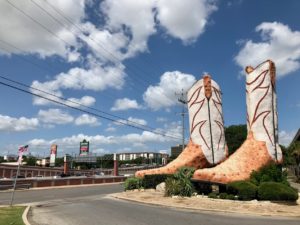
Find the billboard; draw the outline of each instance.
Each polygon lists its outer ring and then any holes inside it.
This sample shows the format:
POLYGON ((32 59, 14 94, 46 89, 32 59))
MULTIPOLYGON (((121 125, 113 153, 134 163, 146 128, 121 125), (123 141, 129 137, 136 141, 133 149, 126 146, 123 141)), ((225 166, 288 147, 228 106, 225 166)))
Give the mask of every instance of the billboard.
POLYGON ((55 166, 55 162, 57 153, 57 146, 56 144, 52 144, 50 150, 50 166, 53 167, 55 166))
POLYGON ((80 153, 78 154, 83 155, 88 155, 89 149, 89 142, 85 140, 82 140, 84 141, 80 142, 80 153))

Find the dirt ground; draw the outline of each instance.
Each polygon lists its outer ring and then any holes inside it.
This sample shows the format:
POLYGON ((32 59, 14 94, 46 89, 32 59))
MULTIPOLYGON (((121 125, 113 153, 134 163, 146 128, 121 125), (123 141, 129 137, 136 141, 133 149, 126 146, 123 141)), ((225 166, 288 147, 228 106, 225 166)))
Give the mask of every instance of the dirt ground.
POLYGON ((200 195, 191 197, 192 198, 174 196, 172 197, 164 197, 164 194, 153 189, 147 190, 136 190, 113 194, 110 195, 116 198, 144 203, 149 204, 159 205, 171 207, 176 207, 186 209, 190 209, 202 211, 230 212, 245 214, 268 216, 293 217, 300 217, 300 196, 296 203, 275 202, 265 201, 259 201, 255 200, 251 201, 236 201, 232 200, 212 199, 205 196, 200 195))

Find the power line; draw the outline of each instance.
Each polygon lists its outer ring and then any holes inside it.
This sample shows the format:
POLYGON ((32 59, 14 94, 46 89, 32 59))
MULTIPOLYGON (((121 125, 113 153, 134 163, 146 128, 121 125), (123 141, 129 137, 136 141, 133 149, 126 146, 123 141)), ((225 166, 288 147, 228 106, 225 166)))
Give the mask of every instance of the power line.
MULTIPOLYGON (((26 62, 31 64, 38 68, 43 70, 47 72, 55 73, 55 71, 50 67, 46 64, 44 65, 46 66, 43 66, 34 62, 31 60, 29 60, 25 57, 15 54, 15 56, 26 62)), ((9 46, 9 47, 21 52, 25 52, 26 51, 16 46, 1 39, 0 38, 0 42, 4 43, 5 45, 9 46)), ((9 49, 6 48, 2 46, 1 45, 0 49, 8 54, 10 54, 10 53, 9 49)))
MULTIPOLYGON (((8 0, 6 0, 12 7, 16 9, 21 13, 39 25, 52 35, 53 35, 57 38, 58 38, 62 41, 68 45, 72 46, 73 45, 66 42, 66 41, 62 39, 57 35, 45 26, 29 15, 23 10, 18 7, 14 4, 12 3, 8 0)), ((90 36, 86 36, 81 28, 66 17, 61 13, 59 14, 65 18, 65 19, 67 18, 69 22, 75 26, 81 31, 84 36, 92 40, 93 41, 108 53, 115 59, 119 61, 121 60, 119 59, 106 49, 101 44, 97 42, 92 38, 90 36)), ((57 19, 50 13, 46 10, 41 7, 38 8, 42 9, 46 14, 46 11, 48 16, 52 15, 51 16, 51 18, 61 25, 63 24, 62 22, 58 22, 59 20, 57 19)), ((55 10, 56 8, 52 5, 46 1, 44 2, 51 6, 55 10)), ((166 94, 162 93, 166 98, 170 99, 170 97, 165 95, 166 94)), ((140 87, 136 87, 135 85, 134 89, 138 89, 140 87)), ((157 99, 159 103, 162 100, 158 99, 157 99)), ((127 68, 131 70, 131 66, 127 68)), ((57 9, 56 12, 57 12, 61 11, 57 9)), ((35 5, 39 5, 36 3, 35 1, 35 5)), ((145 83, 143 79, 141 80, 145 83)), ((69 30, 70 29, 67 29, 71 32, 73 32, 69 30)), ((114 60, 111 61, 115 62, 114 60)), ((78 35, 76 34, 75 34, 76 36, 78 35)), ((32 2, 34 2, 33 0, 32 2)), ((65 25, 64 27, 66 27, 65 25)), ((102 66, 101 64, 100 66, 102 66)))
POLYGON ((45 26, 41 23, 28 14, 24 11, 12 3, 11 4, 10 0, 6 0, 8 4, 9 4, 14 8, 29 18, 34 22, 50 33, 58 39, 64 42, 67 45, 71 45, 68 43, 57 35, 52 31, 45 26))
POLYGON ((171 136, 167 134, 160 133, 156 131, 144 129, 144 128, 127 123, 121 122, 123 121, 113 119, 106 116, 101 115, 79 108, 75 107, 59 101, 54 100, 38 94, 20 88, 6 83, 0 81, 0 84, 11 88, 25 93, 30 94, 37 97, 42 98, 47 100, 64 106, 90 115, 117 123, 134 128, 145 131, 153 132, 152 133, 167 137, 175 139, 178 139, 178 137, 171 136))
MULTIPOLYGON (((91 40, 112 57, 113 59, 105 57, 106 58, 116 63, 116 61, 121 62, 121 59, 120 59, 108 50, 98 41, 88 35, 87 34, 86 36, 84 31, 80 26, 75 23, 59 9, 52 4, 47 1, 44 2, 49 6, 59 15, 64 18, 67 22, 75 27, 80 31, 83 36, 91 40)), ((79 36, 73 32, 69 27, 64 24, 54 16, 48 11, 39 4, 33 0, 31 0, 31 2, 53 19, 55 21, 64 27, 71 32, 76 36, 79 36)), ((138 76, 134 76, 140 81, 144 84, 146 84, 145 88, 146 87, 148 86, 148 82, 150 85, 150 83, 149 79, 147 84, 145 81, 145 77, 141 80, 138 76)), ((134 73, 131 74, 135 74, 137 71, 129 64, 128 63, 127 68, 134 73)), ((147 72, 136 65, 135 67, 139 69, 139 70, 143 72, 147 72)), ((171 100, 169 96, 168 96, 163 93, 163 94, 167 99, 171 100)), ((79 38, 83 40, 81 36, 79 38)), ((149 75, 151 76, 150 72, 149 75)), ((158 101, 160 101, 159 98, 158 101)))
MULTIPOLYGON (((52 31, 42 24, 35 19, 24 11, 24 10, 21 9, 14 4, 12 3, 8 0, 6 0, 11 6, 24 15, 34 22, 40 26, 49 33, 58 39, 66 44, 66 45, 71 46, 73 45, 71 44, 66 41, 62 39, 52 31)), ((117 69, 121 72, 121 71, 118 67, 117 69)), ((97 64, 101 66, 101 64, 97 63, 97 64)), ((70 30, 69 31, 72 33, 70 30)), ((120 78, 119 80, 121 80, 120 78)))
MULTIPOLYGON (((44 2, 47 4, 55 10, 60 16, 64 17, 67 21, 73 25, 82 32, 83 36, 87 37, 99 46, 106 52, 119 62, 117 63, 119 63, 122 61, 119 59, 106 49, 103 45, 98 42, 97 42, 92 38, 90 36, 86 36, 83 29, 73 22, 67 17, 63 15, 64 14, 59 12, 62 11, 58 9, 47 1, 44 2)), ((72 44, 68 43, 53 32, 45 26, 28 14, 23 10, 18 7, 14 4, 9 1, 11 0, 6 0, 11 6, 30 19, 39 25, 52 35, 64 42, 66 44, 72 46, 72 44)), ((42 6, 38 7, 43 10, 49 16, 57 22, 58 20, 50 13, 46 10, 42 8, 42 6)), ((69 28, 65 26, 63 26, 67 29, 76 36, 78 35, 68 29, 69 28)), ((168 96, 163 93, 162 93, 166 98, 172 101, 169 96, 168 96)), ((131 69, 134 67, 128 66, 127 68, 134 72, 135 71, 131 69)), ((145 83, 144 79, 139 79, 137 80, 141 80, 143 83, 148 85, 149 84, 145 83)), ((134 90, 137 89, 139 89, 139 86, 134 86, 134 90)), ((32 1, 36 6, 38 5, 36 2, 32 1)), ((116 61, 109 59, 112 61, 115 63, 116 63, 116 61)), ((157 99, 158 102, 161 102, 160 99, 157 99)), ((63 23, 59 22, 60 25, 63 23)), ((136 78, 139 78, 137 75, 136 78)))
MULTIPOLYGON (((83 29, 78 25, 73 22, 68 16, 64 15, 64 12, 59 9, 52 4, 47 1, 45 1, 46 4, 50 6, 53 10, 67 21, 74 26, 86 37, 91 40, 106 52, 115 60, 119 62, 123 60, 120 59, 104 47, 100 42, 89 36, 84 34, 85 33, 83 29)), ((30 0, 37 6, 46 13, 53 19, 60 22, 57 23, 62 24, 62 23, 57 19, 50 13, 40 5, 33 0, 30 0)), ((135 67, 142 71, 147 73, 147 71, 145 71, 138 66, 136 64, 135 67)), ((144 82, 144 79, 140 79, 141 81, 147 85, 147 84, 148 83, 144 82)), ((68 27, 64 26, 66 29, 70 30, 68 27)), ((130 66, 129 69, 134 69, 134 68, 130 66)), ((150 72, 149 75, 151 75, 150 72)))
MULTIPOLYGON (((47 72, 54 73, 56 73, 53 69, 46 64, 48 66, 43 66, 34 62, 35 61, 30 60, 23 56, 17 55, 15 55, 15 56, 28 63, 34 65, 34 66, 47 72)), ((1 39, 0 38, 0 42, 4 43, 4 44, 21 52, 25 52, 26 50, 20 48, 8 42, 1 39)), ((115 100, 112 96, 105 93, 101 93, 104 95, 108 97, 113 100, 115 100)), ((10 54, 9 50, 5 48, 1 47, 0 48, 9 54, 10 54)), ((68 77, 63 78, 67 80, 67 81, 71 81, 69 77, 68 77)))
POLYGON ((112 117, 116 118, 122 121, 126 121, 128 123, 133 124, 138 126, 143 127, 148 130, 155 130, 155 128, 145 125, 139 123, 134 121, 123 118, 119 116, 117 116, 95 108, 93 107, 87 106, 83 104, 79 103, 75 101, 70 100, 63 97, 58 96, 54 94, 47 92, 37 88, 35 88, 21 82, 13 80, 4 76, 1 76, 0 74, 0 78, 4 79, 5 80, 19 85, 30 89, 33 90, 38 91, 45 94, 49 95, 67 102, 69 102, 85 108, 93 110, 109 116, 112 117))
MULTIPOLYGON (((61 16, 65 18, 68 22, 74 26, 80 31, 82 36, 91 40, 107 53, 108 55, 112 57, 112 58, 107 57, 102 54, 103 57, 116 64, 122 63, 121 62, 121 60, 116 56, 105 48, 103 45, 96 41, 95 40, 95 39, 85 34, 84 30, 76 24, 74 23, 68 18, 58 11, 58 9, 51 4, 46 1, 44 2, 46 3, 61 16)), ((61 25, 66 29, 77 37, 86 42, 86 40, 79 35, 75 33, 67 26, 60 21, 54 16, 40 5, 34 1, 32 0, 30 1, 34 4, 41 10, 45 13, 56 22, 61 25)), ((147 85, 147 83, 145 83, 144 79, 141 79, 137 76, 135 76, 138 80, 147 85)), ((96 48, 95 50, 101 54, 96 48)), ((132 70, 131 71, 133 70, 130 68, 129 67, 127 68, 132 70)), ((134 86, 134 89, 136 89, 136 86, 134 86)), ((16 8, 18 7, 14 5, 16 8)))

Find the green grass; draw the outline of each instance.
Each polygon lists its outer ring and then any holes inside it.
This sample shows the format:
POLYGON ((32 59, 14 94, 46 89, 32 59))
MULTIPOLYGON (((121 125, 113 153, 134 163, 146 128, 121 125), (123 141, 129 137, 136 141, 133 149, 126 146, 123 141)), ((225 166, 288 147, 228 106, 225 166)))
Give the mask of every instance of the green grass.
POLYGON ((22 215, 26 207, 19 206, 16 206, 12 207, 0 207, 0 225, 24 225, 22 218, 22 215))

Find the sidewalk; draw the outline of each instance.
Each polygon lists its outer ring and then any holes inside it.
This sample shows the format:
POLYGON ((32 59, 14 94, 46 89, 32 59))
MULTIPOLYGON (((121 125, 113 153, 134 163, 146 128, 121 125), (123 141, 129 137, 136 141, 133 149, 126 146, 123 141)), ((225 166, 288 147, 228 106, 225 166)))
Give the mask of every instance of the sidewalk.
POLYGON ((200 211, 210 211, 228 213, 235 213, 266 216, 285 217, 300 218, 300 197, 296 203, 282 202, 278 203, 267 201, 259 201, 255 200, 251 201, 239 201, 216 199, 211 199, 206 196, 195 196, 190 198, 182 197, 164 197, 164 194, 162 192, 158 192, 153 189, 151 190, 140 190, 128 191, 120 193, 110 194, 110 196, 115 198, 149 204, 193 210, 200 211))

